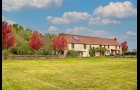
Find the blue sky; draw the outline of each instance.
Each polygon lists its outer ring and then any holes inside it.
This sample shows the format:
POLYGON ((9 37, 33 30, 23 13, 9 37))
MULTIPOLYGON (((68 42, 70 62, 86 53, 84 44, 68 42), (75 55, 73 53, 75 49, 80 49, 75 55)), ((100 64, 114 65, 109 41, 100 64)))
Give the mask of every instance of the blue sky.
POLYGON ((10 23, 17 23, 21 25, 26 28, 31 28, 31 29, 40 31, 42 33, 48 33, 57 34, 62 32, 65 33, 69 33, 76 34, 93 36, 109 38, 117 38, 118 42, 126 41, 128 42, 129 50, 136 49, 137 49, 137 0, 85 0, 2 0, 2 19, 5 20, 10 23))

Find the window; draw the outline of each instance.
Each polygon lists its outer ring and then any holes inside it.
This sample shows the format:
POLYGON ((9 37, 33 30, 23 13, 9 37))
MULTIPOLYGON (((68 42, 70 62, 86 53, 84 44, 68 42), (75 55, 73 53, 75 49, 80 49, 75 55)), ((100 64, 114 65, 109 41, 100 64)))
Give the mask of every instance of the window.
POLYGON ((92 47, 90 44, 89 47, 92 47))
POLYGON ((84 44, 84 49, 86 49, 86 44, 84 44))
POLYGON ((118 50, 119 55, 120 54, 120 50, 118 50))
POLYGON ((72 43, 71 48, 74 49, 74 44, 73 45, 72 43))
POLYGON ((115 46, 115 49, 117 49, 117 46, 115 46))
POLYGON ((109 44, 108 47, 109 49, 109 44))
POLYGON ((77 36, 73 36, 74 40, 79 40, 79 38, 77 36))
POLYGON ((108 50, 107 53, 110 53, 110 50, 108 50))

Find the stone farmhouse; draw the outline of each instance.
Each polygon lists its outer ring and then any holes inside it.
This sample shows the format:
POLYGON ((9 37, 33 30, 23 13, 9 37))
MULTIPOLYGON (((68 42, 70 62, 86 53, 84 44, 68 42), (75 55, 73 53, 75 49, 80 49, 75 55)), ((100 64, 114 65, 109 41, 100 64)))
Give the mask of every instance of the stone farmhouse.
MULTIPOLYGON (((82 57, 87 57, 91 56, 89 54, 90 46, 95 48, 99 47, 103 47, 107 49, 106 50, 104 53, 106 55, 114 54, 112 55, 120 54, 122 53, 122 49, 116 38, 112 39, 106 38, 96 37, 86 36, 78 35, 70 34, 60 33, 60 35, 63 34, 67 41, 68 45, 68 46, 67 50, 64 51, 64 55, 66 54, 68 50, 82 51, 83 53, 82 52, 82 57)), ((101 55, 100 52, 95 52, 95 56, 99 56, 101 55)))

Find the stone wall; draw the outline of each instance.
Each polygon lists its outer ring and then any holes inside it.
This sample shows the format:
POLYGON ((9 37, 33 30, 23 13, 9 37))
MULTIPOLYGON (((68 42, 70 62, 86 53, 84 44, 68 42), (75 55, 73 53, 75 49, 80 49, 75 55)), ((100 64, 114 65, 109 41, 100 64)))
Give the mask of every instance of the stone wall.
MULTIPOLYGON (((32 55, 13 55, 15 56, 10 56, 9 55, 8 60, 27 60, 40 59, 47 59, 60 58, 65 58, 63 56, 53 55, 38 55, 40 56, 32 55)), ((4 60, 4 57, 2 55, 2 60, 4 60)))

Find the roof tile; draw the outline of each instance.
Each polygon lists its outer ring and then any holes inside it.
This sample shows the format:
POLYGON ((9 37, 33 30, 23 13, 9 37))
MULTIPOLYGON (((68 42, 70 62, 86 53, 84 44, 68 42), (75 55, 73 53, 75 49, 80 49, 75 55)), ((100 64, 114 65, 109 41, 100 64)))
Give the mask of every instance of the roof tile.
POLYGON ((63 34, 65 38, 66 38, 68 43, 80 43, 85 44, 98 45, 115 45, 119 46, 120 45, 117 41, 117 40, 106 38, 95 37, 87 36, 78 35, 72 34, 70 34, 60 33, 63 34), (74 40, 73 36, 76 36, 80 39, 78 40, 74 40))

